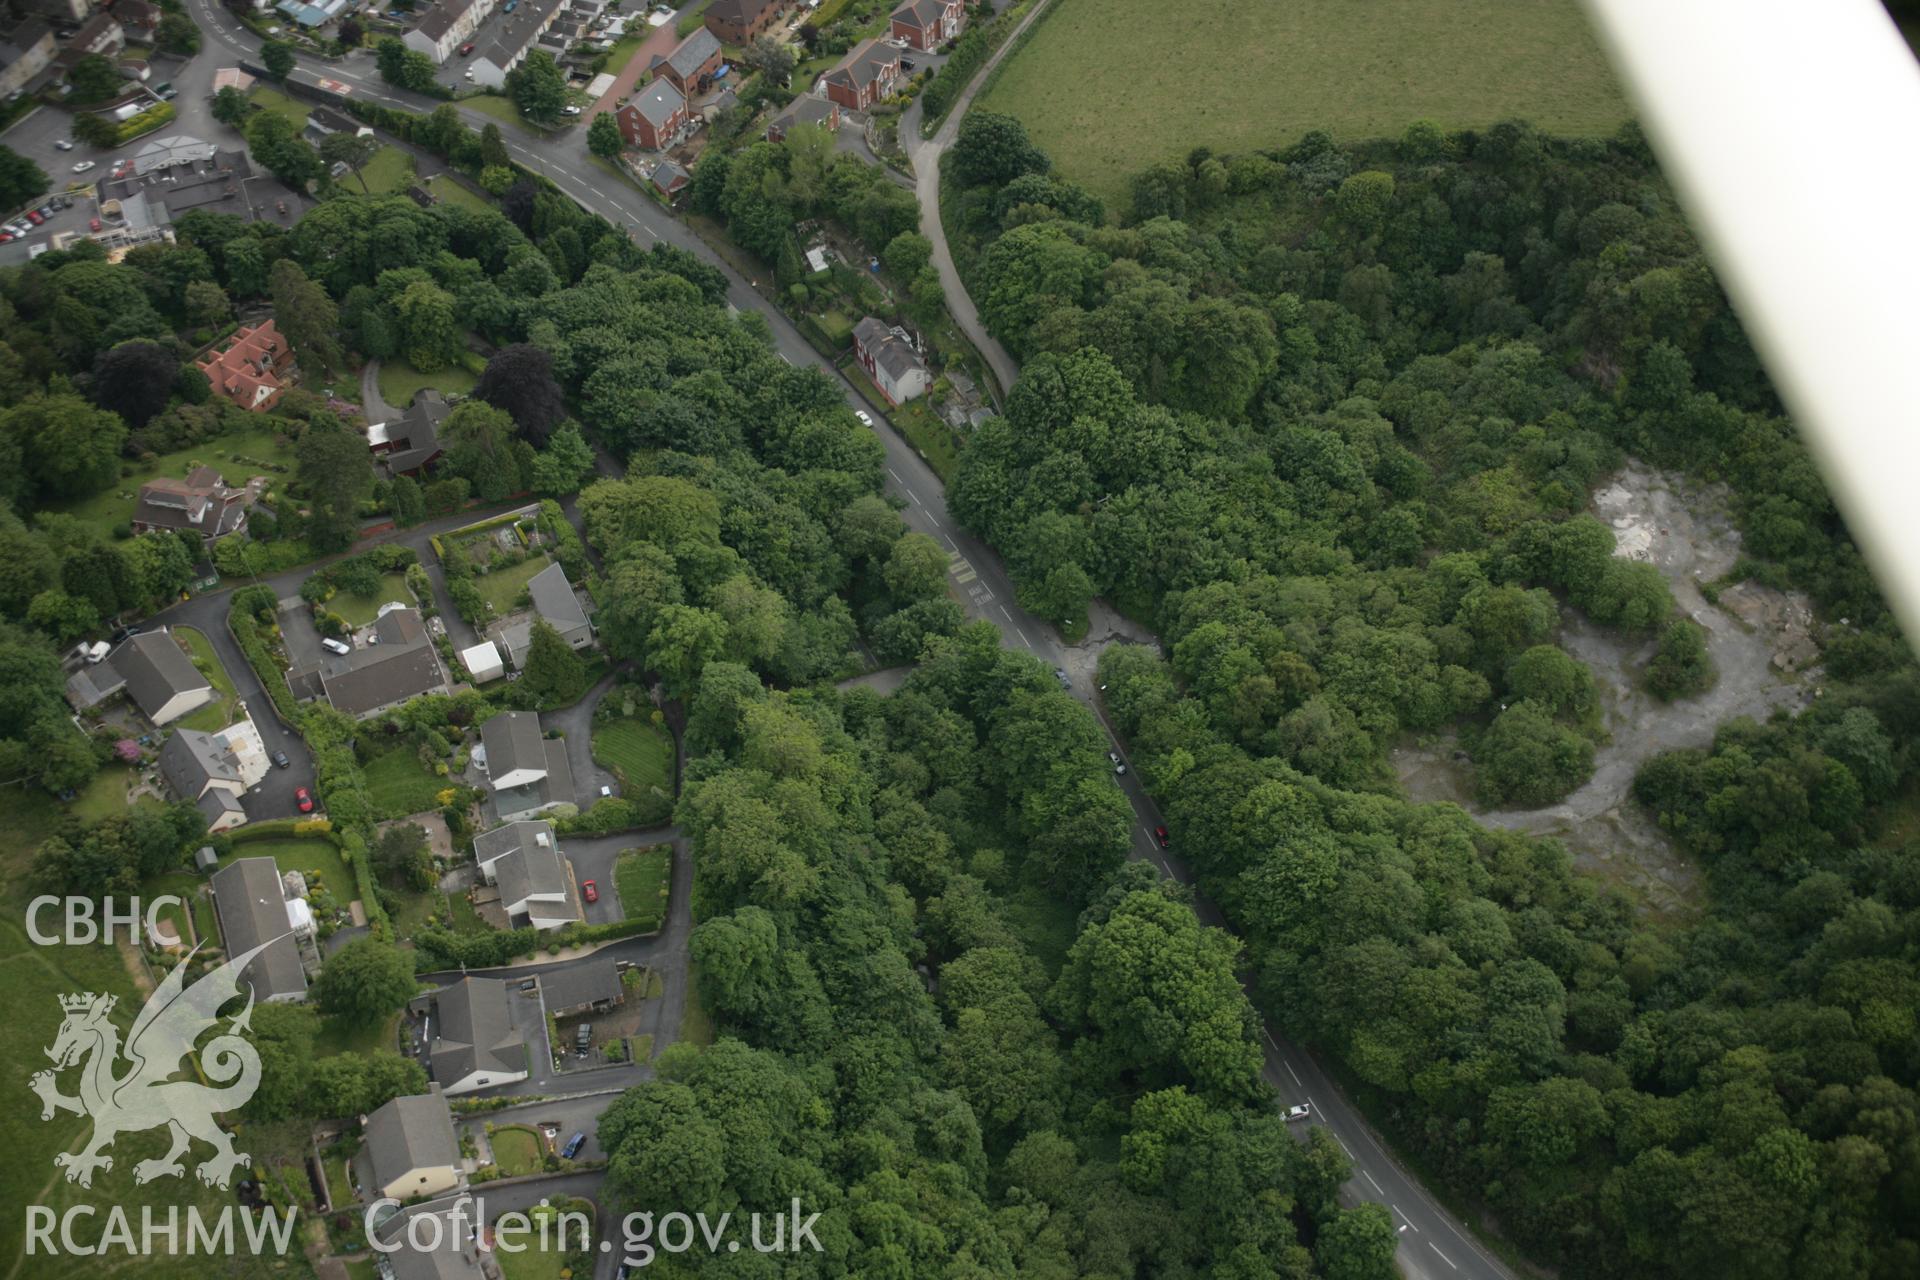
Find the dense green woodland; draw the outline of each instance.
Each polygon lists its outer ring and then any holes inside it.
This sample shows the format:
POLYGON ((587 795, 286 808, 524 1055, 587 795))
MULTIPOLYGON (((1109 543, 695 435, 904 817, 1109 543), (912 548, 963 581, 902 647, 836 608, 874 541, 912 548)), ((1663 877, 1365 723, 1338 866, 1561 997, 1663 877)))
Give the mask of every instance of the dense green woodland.
POLYGON ((1003 417, 976 432, 950 495, 954 512, 1004 551, 1028 607, 1072 622, 1096 592, 1155 625, 1166 651, 1113 647, 1100 667, 1105 697, 1200 880, 1245 938, 1261 1001, 1280 1026, 1329 1050, 1378 1120, 1535 1258, 1573 1276, 1901 1277, 1920 1272, 1920 858, 1906 836, 1920 697, 1911 656, 1636 132, 1605 143, 1549 140, 1518 124, 1453 137, 1417 124, 1398 143, 1343 150, 1319 134, 1269 154, 1192 156, 1141 174, 1121 211, 1056 178, 1014 120, 976 113, 965 120, 948 172, 957 249, 986 322, 1026 363, 1003 417), (1547 841, 1480 828, 1456 807, 1400 800, 1384 754, 1408 733, 1454 726, 1474 758, 1483 803, 1532 806, 1558 799, 1592 770, 1593 677, 1553 643, 1570 610, 1654 642, 1641 677, 1658 697, 1688 697, 1714 679, 1701 642, 1652 568, 1612 557, 1612 533, 1584 512, 1591 488, 1628 453, 1731 486, 1749 557, 1735 572, 1811 593, 1825 619, 1823 695, 1805 715, 1725 725, 1710 749, 1661 755, 1640 772, 1633 794, 1711 874, 1698 918, 1651 922, 1547 841))

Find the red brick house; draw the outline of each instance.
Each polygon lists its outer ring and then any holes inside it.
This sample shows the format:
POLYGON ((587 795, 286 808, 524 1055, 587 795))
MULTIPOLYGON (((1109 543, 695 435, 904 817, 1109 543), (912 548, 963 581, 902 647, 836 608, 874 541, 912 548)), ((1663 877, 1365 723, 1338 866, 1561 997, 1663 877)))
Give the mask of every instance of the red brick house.
POLYGON ((213 392, 249 411, 271 410, 280 400, 294 377, 294 357, 288 344, 278 333, 275 323, 271 318, 258 326, 242 327, 221 347, 211 349, 195 365, 208 376, 213 392))
POLYGON ((685 97, 691 97, 708 86, 724 60, 720 43, 704 25, 695 31, 666 56, 655 55, 648 69, 656 78, 668 79, 685 97))
POLYGON ((652 82, 616 111, 615 120, 627 145, 656 151, 665 149, 687 122, 687 106, 685 97, 663 77, 652 82))
POLYGON ((829 99, 850 110, 861 110, 890 95, 900 74, 900 53, 877 38, 871 38, 855 47, 840 63, 825 73, 821 81, 829 99))
POLYGON ((782 0, 713 0, 703 15, 704 25, 722 44, 743 47, 775 26, 783 10, 782 0))
POLYGON ((923 52, 934 50, 959 34, 964 21, 964 0, 908 0, 891 14, 891 36, 906 40, 912 47, 923 52))

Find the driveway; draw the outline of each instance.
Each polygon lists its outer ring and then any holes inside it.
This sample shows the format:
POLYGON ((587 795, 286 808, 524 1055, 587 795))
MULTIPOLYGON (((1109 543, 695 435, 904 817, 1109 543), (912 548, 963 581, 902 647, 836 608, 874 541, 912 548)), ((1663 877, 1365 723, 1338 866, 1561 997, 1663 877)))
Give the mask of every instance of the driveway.
POLYGON ((560 732, 566 744, 569 765, 575 784, 576 802, 583 811, 600 797, 602 786, 610 787, 616 795, 619 789, 616 777, 593 760, 591 749, 592 714, 595 707, 620 678, 621 670, 617 669, 604 676, 577 702, 567 707, 540 713, 542 730, 560 732))
MULTIPOLYGON (((671 842, 676 834, 675 828, 667 827, 655 830, 596 837, 563 837, 560 845, 572 863, 577 881, 594 880, 599 891, 599 901, 582 905, 588 923, 611 923, 625 918, 624 906, 619 902, 614 880, 614 865, 620 854, 626 851, 671 842)), ((675 843, 675 858, 680 857, 679 845, 675 843)))

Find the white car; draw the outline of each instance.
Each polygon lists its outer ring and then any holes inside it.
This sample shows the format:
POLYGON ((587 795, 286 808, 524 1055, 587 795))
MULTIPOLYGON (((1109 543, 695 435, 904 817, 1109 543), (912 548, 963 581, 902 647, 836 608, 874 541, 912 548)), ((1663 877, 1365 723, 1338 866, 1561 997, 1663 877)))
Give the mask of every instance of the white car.
POLYGON ((1283 1114, 1284 1119, 1289 1122, 1304 1121, 1310 1117, 1311 1109, 1306 1103, 1286 1108, 1283 1114))
POLYGON ((57 150, 62 151, 71 151, 74 147, 74 143, 69 140, 62 139, 55 141, 54 145, 57 150))
POLYGON ((865 426, 870 428, 874 425, 873 420, 865 410, 857 409, 854 411, 857 419, 865 426))
POLYGON ((352 652, 351 646, 344 641, 331 637, 323 637, 320 642, 323 647, 336 654, 347 655, 352 652))
POLYGON ((570 117, 576 117, 582 114, 582 108, 575 105, 568 105, 562 108, 562 115, 570 117))
POLYGON ((1115 775, 1124 775, 1127 771, 1127 767, 1118 752, 1110 750, 1107 754, 1115 775))
POLYGON ((86 173, 96 167, 96 162, 89 160, 84 160, 74 164, 71 171, 77 174, 86 173))

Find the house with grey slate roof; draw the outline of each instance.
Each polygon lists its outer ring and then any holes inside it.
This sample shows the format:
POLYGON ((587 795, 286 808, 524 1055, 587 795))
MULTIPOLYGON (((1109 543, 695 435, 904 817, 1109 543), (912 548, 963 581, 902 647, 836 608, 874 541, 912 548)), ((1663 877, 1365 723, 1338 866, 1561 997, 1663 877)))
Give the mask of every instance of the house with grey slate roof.
POLYGON ((177 797, 197 805, 208 819, 210 831, 217 832, 241 825, 247 820, 239 798, 260 782, 268 770, 268 757, 256 726, 248 718, 224 729, 211 733, 182 728, 173 732, 160 752, 160 771, 177 797))
POLYGON ((615 112, 615 118, 626 144, 650 150, 662 150, 673 143, 687 122, 687 100, 683 93, 668 79, 660 77, 641 90, 615 112))
POLYGON ((891 404, 897 406, 926 393, 931 383, 929 371, 905 330, 897 326, 890 326, 869 315, 861 320, 853 332, 856 355, 873 380, 891 404))
POLYGON ((667 55, 655 55, 647 68, 653 75, 669 80, 685 96, 690 98, 706 88, 723 62, 723 47, 711 32, 702 26, 693 32, 667 55))
POLYGON ((537 713, 521 711, 500 712, 481 725, 482 752, 495 818, 504 823, 526 818, 562 803, 577 802, 564 740, 544 738, 537 713))
POLYGON ((584 961, 542 969, 539 979, 543 1002, 547 1013, 557 1018, 604 1012, 624 1003, 625 990, 617 964, 611 959, 590 957, 584 961))
POLYGON ((209 881, 224 946, 229 957, 240 955, 264 943, 270 943, 243 971, 242 980, 250 984, 255 1000, 265 1002, 289 1002, 304 999, 308 987, 301 942, 311 940, 312 918, 305 900, 288 901, 281 874, 271 857, 241 857, 215 873, 209 881))
POLYGON ((395 1212, 372 1229, 384 1248, 374 1255, 381 1280, 500 1280, 502 1274, 494 1257, 479 1240, 480 1207, 471 1195, 461 1192, 395 1212), (415 1222, 422 1218, 439 1218, 438 1225, 415 1222))
POLYGON ((452 409, 439 391, 429 388, 416 393, 413 403, 397 419, 368 426, 368 442, 377 466, 388 478, 417 474, 440 457, 442 451, 437 432, 452 409))
POLYGON ((437 1083, 425 1094, 393 1098, 366 1117, 363 1128, 371 1195, 402 1200, 438 1197, 465 1185, 460 1149, 447 1099, 437 1083))
POLYGON ((581 918, 581 910, 569 864, 561 853, 552 824, 542 821, 516 821, 474 837, 475 860, 486 882, 499 886, 501 904, 512 927, 557 928, 581 918))
POLYGON ((523 1033, 515 1024, 504 980, 469 977, 415 1000, 412 1007, 425 1016, 426 1059, 431 1077, 448 1096, 515 1082, 528 1077, 528 1052, 523 1033))
POLYGON ((395 607, 381 614, 361 645, 345 656, 324 653, 314 665, 294 670, 288 679, 297 696, 307 699, 323 695, 336 710, 356 719, 366 719, 423 694, 449 692, 450 680, 419 610, 409 607, 395 607))
POLYGON ((530 646, 534 623, 538 620, 547 621, 570 647, 577 651, 590 647, 594 641, 594 631, 580 598, 558 563, 552 563, 534 575, 526 584, 531 607, 493 624, 488 630, 489 637, 498 643, 509 662, 517 668, 523 666, 530 646))
POLYGON ((85 710, 123 692, 154 725, 164 725, 209 702, 215 696, 210 680, 195 668, 190 658, 165 628, 130 637, 103 660, 73 673, 67 681, 68 700, 78 710, 85 710))

